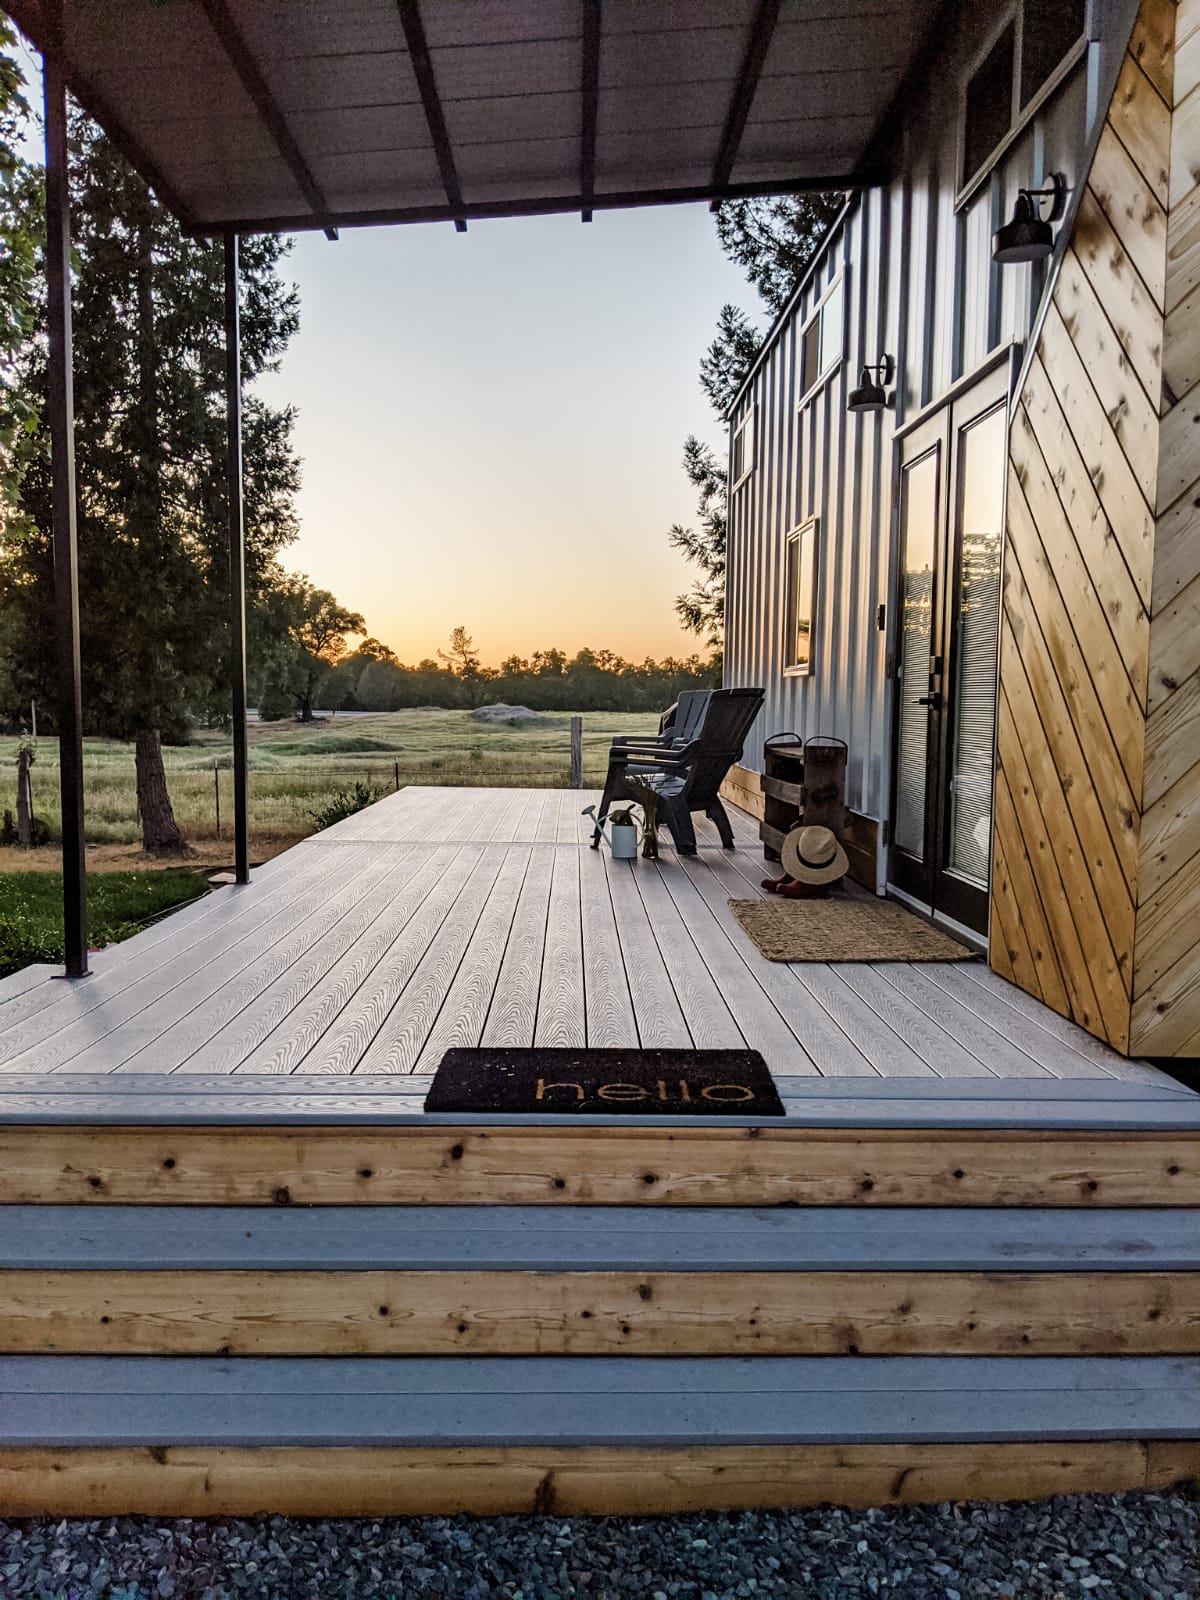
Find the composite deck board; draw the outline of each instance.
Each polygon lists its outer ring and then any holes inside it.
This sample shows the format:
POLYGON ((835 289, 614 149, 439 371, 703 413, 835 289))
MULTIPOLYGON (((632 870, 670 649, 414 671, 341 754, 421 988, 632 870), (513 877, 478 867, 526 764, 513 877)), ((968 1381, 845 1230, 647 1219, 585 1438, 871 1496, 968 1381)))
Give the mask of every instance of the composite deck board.
MULTIPOLYGON (((114 1070, 170 1072, 184 1066, 190 1071, 212 1070, 196 1060, 225 1030, 249 1047, 246 1035, 257 1019, 257 1002, 277 980, 285 980, 292 996, 299 999, 293 977, 299 967, 310 970, 314 951, 334 952, 343 940, 347 919, 353 928, 362 926, 356 914, 380 883, 388 880, 392 863, 385 856, 378 856, 348 880, 339 878, 334 891, 319 887, 312 914, 271 929, 249 961, 244 951, 205 967, 200 984, 184 983, 138 1017, 136 1027, 119 1030, 104 1043, 112 1048, 108 1059, 114 1070), (139 1046, 138 1038, 158 1029, 139 1046)), ((96 1069, 102 1065, 103 1051, 94 1048, 90 1053, 96 1069)))
POLYGON ((745 898, 744 890, 728 858, 708 853, 687 863, 685 869, 734 947, 750 965, 759 984, 793 1031, 800 1044, 821 1073, 828 1076, 876 1076, 876 1069, 797 979, 793 968, 781 963, 762 961, 745 931, 729 909, 729 898, 745 898))
POLYGON ((773 1068, 787 1073, 816 1072, 815 1065, 777 1009, 769 1001, 753 967, 749 967, 705 902, 681 863, 672 858, 660 863, 661 876, 707 968, 714 988, 719 985, 749 1047, 760 1051, 773 1068))
POLYGON ((670 978, 694 1044, 699 1048, 737 1048, 745 1046, 745 1037, 735 1019, 723 988, 717 986, 658 869, 635 873, 635 880, 647 918, 657 942, 661 959, 670 978))
POLYGON ((446 1049, 478 1046, 481 1038, 491 998, 494 994, 519 898, 530 863, 533 848, 527 844, 515 844, 508 851, 445 996, 445 1000, 433 1025, 425 1033, 413 1066, 415 1071, 433 1071, 446 1049))
MULTIPOLYGON (((487 1046, 512 1048, 529 1047, 533 1044, 540 995, 542 955, 545 942, 555 852, 536 840, 516 904, 496 984, 489 1003, 480 1043, 487 1046)), ((540 833, 549 809, 557 814, 557 797, 551 795, 534 831, 540 833)))
POLYGON ((688 1048, 693 1041, 635 881, 636 864, 614 860, 609 852, 596 852, 604 864, 625 967, 638 1038, 641 1048, 688 1048))
MULTIPOLYGON (((505 865, 507 850, 482 853, 471 874, 424 951, 404 991, 354 1065, 354 1070, 366 1073, 413 1073, 423 1044, 434 1027, 478 925, 480 904, 485 905, 505 865)), ((518 856, 516 874, 522 864, 518 856)))
POLYGON ((389 949, 387 957, 352 998, 331 1028, 316 1040, 305 1059, 307 1070, 349 1073, 354 1070, 388 1018, 421 963, 460 893, 484 865, 486 852, 480 844, 464 843, 445 872, 433 882, 410 921, 389 949))
MULTIPOLYGON (((578 848, 557 848, 554 853, 534 1042, 536 1047, 580 1047, 586 1044, 586 1026, 582 942, 580 866, 578 848)), ((559 814, 560 842, 564 827, 574 836, 574 821, 564 805, 559 814)))
POLYGON ((227 1049, 238 1056, 238 1068, 250 1077, 313 1070, 305 1063, 373 973, 389 962, 391 951, 414 916, 423 908, 426 896, 452 867, 463 848, 454 844, 434 848, 420 858, 411 877, 387 884, 379 903, 365 902, 366 917, 350 947, 328 949, 326 971, 296 998, 290 982, 276 986, 263 997, 250 1024, 256 1026, 259 1014, 272 1025, 261 1037, 249 1037, 249 1028, 244 1028, 241 1036, 223 1045, 215 1041, 221 1059, 227 1049))
POLYGON ((605 854, 582 848, 579 855, 586 1034, 588 1047, 636 1047, 640 1044, 624 955, 610 888, 605 854))
POLYGON ((758 1047, 776 1073, 860 1078, 942 1076, 959 1082, 988 1073, 1034 1080, 1155 1081, 1154 1069, 1121 1057, 977 964, 784 964, 764 962, 728 908, 729 898, 761 896, 765 872, 752 819, 731 810, 737 850, 723 852, 711 823, 697 818, 698 856, 681 862, 663 831, 660 860, 623 863, 588 849, 592 820, 580 814, 595 792, 427 787, 391 795, 256 869, 249 887, 225 887, 96 959, 94 977, 67 985, 44 967, 0 986, 0 1079, 33 1073, 172 1072, 188 1075, 383 1074, 431 1069, 447 1043, 758 1047))
POLYGON ((872 1211, 856 1207, 663 1209, 652 1207, 474 1207, 434 1206, 269 1210, 241 1207, 98 1207, 7 1206, 0 1243, 0 1269, 97 1272, 166 1270, 591 1272, 595 1271, 790 1272, 1194 1273, 1200 1270, 1200 1231, 1193 1211, 1075 1211, 1029 1208, 930 1210, 902 1207, 872 1211))
POLYGON ((696 1445, 987 1441, 997 1443, 1200 1437, 1200 1361, 1190 1358, 799 1357, 717 1358, 530 1357, 519 1362, 487 1357, 330 1359, 12 1356, 0 1359, 0 1439, 4 1446, 345 1446, 696 1445))

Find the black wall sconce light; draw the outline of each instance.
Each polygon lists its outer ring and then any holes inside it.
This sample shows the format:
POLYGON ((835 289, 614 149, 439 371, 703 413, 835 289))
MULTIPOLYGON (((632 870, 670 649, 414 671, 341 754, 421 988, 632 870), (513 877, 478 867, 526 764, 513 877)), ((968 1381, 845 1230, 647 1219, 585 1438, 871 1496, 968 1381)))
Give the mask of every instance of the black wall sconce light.
POLYGON ((864 366, 861 371, 859 386, 851 391, 847 403, 847 410, 852 413, 865 413, 883 410, 887 403, 886 386, 891 383, 895 374, 895 360, 886 353, 877 364, 864 366), (872 374, 877 375, 873 381, 872 374))
POLYGON ((993 236, 993 260, 1001 265, 1042 260, 1051 255, 1054 239, 1051 224, 1059 220, 1064 214, 1068 190, 1066 177, 1059 172, 1051 175, 1050 186, 1037 191, 1022 189, 1018 193, 1012 220, 998 229, 993 236), (1049 215, 1044 220, 1041 215, 1041 203, 1048 197, 1050 201, 1049 215))

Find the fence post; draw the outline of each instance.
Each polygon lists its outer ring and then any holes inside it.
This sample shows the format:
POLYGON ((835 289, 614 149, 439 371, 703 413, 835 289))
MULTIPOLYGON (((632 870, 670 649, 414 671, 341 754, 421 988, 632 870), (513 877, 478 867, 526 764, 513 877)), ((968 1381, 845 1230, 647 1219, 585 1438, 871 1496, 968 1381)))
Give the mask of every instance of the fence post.
POLYGON ((220 796, 219 787, 219 765, 215 759, 213 764, 216 822, 216 837, 221 838, 220 796))
POLYGON ((17 819, 18 843, 25 848, 32 844, 32 807, 31 774, 30 770, 33 757, 32 750, 27 746, 23 746, 18 749, 17 762, 17 819))
POLYGON ((399 787, 399 769, 398 758, 395 759, 393 764, 394 786, 394 791, 398 791, 399 787))
POLYGON ((583 771, 582 738, 583 720, 581 715, 572 715, 570 727, 570 787, 574 789, 583 789, 583 771))

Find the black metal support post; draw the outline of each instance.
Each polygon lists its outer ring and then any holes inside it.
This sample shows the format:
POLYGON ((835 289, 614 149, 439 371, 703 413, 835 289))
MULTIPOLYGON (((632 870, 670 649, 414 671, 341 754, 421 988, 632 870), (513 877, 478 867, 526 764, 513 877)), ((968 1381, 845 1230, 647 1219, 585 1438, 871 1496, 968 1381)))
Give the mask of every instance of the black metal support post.
POLYGON ((230 598, 230 673, 232 700, 235 873, 237 884, 249 883, 248 812, 248 785, 246 716, 245 540, 244 535, 241 408, 240 325, 238 294, 238 235, 226 234, 224 241, 224 271, 227 421, 227 474, 230 598))
POLYGON ((65 956, 66 977, 79 978, 88 974, 81 676, 72 367, 73 363, 66 93, 61 57, 62 31, 61 4, 50 5, 50 47, 44 57, 44 85, 46 172, 46 256, 49 370, 49 416, 51 436, 53 557, 56 619, 65 956))

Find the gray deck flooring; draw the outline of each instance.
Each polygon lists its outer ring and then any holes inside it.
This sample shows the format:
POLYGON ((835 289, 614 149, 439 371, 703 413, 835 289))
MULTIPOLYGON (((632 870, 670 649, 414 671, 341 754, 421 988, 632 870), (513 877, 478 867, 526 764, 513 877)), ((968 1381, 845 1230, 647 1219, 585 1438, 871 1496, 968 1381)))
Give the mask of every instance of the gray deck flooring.
POLYGON ((229 1074, 425 1074, 451 1046, 750 1046, 779 1074, 811 1076, 922 1079, 1100 1079, 1166 1083, 1151 1067, 1124 1059, 990 972, 982 963, 772 964, 761 958, 728 909, 727 900, 759 895, 764 868, 754 820, 735 814, 738 850, 723 853, 710 824, 699 827, 700 856, 681 862, 665 843, 659 862, 621 863, 587 848, 591 822, 579 813, 596 795, 576 791, 413 788, 388 798, 267 863, 247 888, 224 888, 125 943, 97 954, 90 978, 69 985, 44 966, 0 982, 0 1074, 177 1074, 209 1079, 229 1074))

